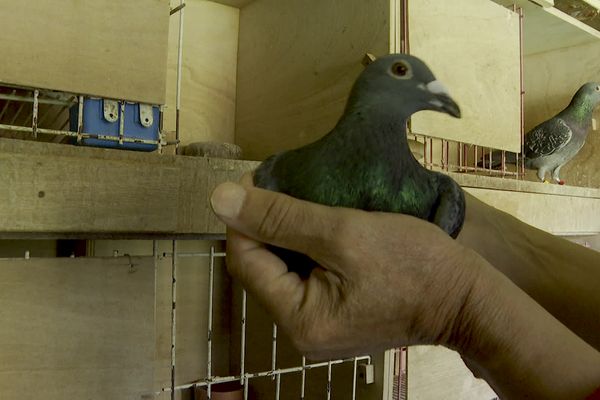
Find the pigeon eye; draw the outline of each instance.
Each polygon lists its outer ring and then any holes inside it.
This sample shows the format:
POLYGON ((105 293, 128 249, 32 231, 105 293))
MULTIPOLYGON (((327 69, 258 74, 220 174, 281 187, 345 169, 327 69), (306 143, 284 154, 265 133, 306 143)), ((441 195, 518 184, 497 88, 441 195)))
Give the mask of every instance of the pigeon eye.
POLYGON ((598 91, 600 91, 600 86, 596 86, 595 90, 598 91))
POLYGON ((397 62, 392 66, 391 71, 394 76, 402 79, 406 79, 411 77, 411 70, 409 65, 404 62, 397 62))

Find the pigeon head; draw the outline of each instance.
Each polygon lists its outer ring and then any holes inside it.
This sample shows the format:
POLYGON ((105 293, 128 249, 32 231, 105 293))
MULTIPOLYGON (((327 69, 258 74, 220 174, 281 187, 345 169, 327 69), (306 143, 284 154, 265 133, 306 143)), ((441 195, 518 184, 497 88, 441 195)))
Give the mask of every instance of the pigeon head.
POLYGON ((425 63, 416 57, 405 54, 392 54, 377 59, 369 64, 357 79, 351 94, 348 106, 359 106, 367 104, 374 104, 385 112, 394 113, 406 118, 416 112, 423 110, 431 110, 446 113, 459 119, 461 115, 459 107, 451 97, 442 83, 436 79, 434 75, 425 63))
POLYGON ((579 89, 574 96, 574 99, 580 98, 583 100, 589 101, 592 105, 594 107, 600 104, 600 83, 594 82, 588 82, 579 89))

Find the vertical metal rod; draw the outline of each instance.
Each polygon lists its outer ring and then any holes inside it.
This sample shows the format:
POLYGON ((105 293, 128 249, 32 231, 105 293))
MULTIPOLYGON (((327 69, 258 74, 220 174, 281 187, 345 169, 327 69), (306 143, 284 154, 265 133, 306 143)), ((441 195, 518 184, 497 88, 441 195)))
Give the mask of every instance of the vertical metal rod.
POLYGON ((428 152, 427 139, 425 136, 423 141, 424 143, 424 147, 423 164, 426 169, 427 167, 427 158, 428 152))
POLYGON ((119 118, 120 119, 119 126, 119 142, 117 142, 121 145, 123 144, 124 132, 125 111, 125 101, 121 101, 120 103, 120 107, 119 118))
POLYGON ((403 53, 410 54, 410 42, 409 19, 408 0, 402 0, 401 17, 402 31, 403 53))
POLYGON ((39 90, 35 89, 37 90, 34 90, 33 113, 32 118, 32 132, 33 138, 37 138, 38 119, 39 105, 39 90))
MULTIPOLYGON (((525 105, 525 98, 524 75, 524 32, 523 28, 524 18, 523 9, 519 7, 518 9, 519 19, 519 29, 520 51, 520 74, 521 96, 521 133, 521 176, 524 180, 525 170, 524 142, 525 128, 525 113, 524 109, 525 105)), ((519 175, 519 171, 517 169, 517 179, 519 175)))
POLYGON ((446 171, 449 171, 450 160, 449 155, 450 155, 449 151, 450 143, 449 141, 445 141, 446 145, 445 144, 446 160, 446 171))
POLYGON ((457 156, 458 168, 459 166, 458 171, 461 171, 462 169, 462 153, 461 148, 462 150, 462 144, 461 142, 457 142, 457 156))
POLYGON ((492 175, 492 169, 493 171, 492 164, 492 148, 488 148, 489 156, 489 164, 488 166, 489 174, 492 175))
POLYGON ((502 150, 501 155, 501 161, 502 177, 505 177, 506 173, 506 151, 504 150, 502 150))
POLYGON ((162 104, 159 108, 159 131, 158 142, 157 151, 160 155, 164 152, 162 147, 164 139, 164 107, 162 104))
POLYGON ((332 364, 330 360, 328 363, 328 367, 327 386, 327 400, 329 400, 331 399, 332 381, 332 364))
POLYGON ((433 170, 433 138, 430 138, 429 140, 430 144, 429 148, 430 152, 430 169, 433 170))
POLYGON ((77 144, 81 143, 82 138, 81 135, 83 131, 83 115, 84 97, 80 95, 78 98, 78 115, 77 136, 77 144))
POLYGON ((275 396, 275 400, 279 400, 280 398, 281 379, 281 374, 277 374, 276 379, 276 387, 275 396))
POLYGON ((306 357, 302 356, 302 363, 301 382, 301 394, 300 399, 303 400, 304 400, 305 396, 306 373, 306 368, 305 370, 306 364, 306 357))
POLYGON ((248 378, 244 378, 244 400, 248 400, 249 385, 248 378))
POLYGON ((243 383, 245 379, 245 357, 246 335, 247 299, 247 293, 243 288, 242 293, 242 305, 241 328, 241 339, 240 362, 240 375, 241 383, 243 383))
POLYGON ((447 161, 445 157, 446 156, 445 151, 445 142, 446 142, 443 138, 441 141, 441 164, 442 170, 445 170, 446 168, 446 161, 447 161))
POLYGON ((180 0, 180 7, 182 7, 179 12, 179 25, 178 40, 177 73, 176 96, 176 154, 179 154, 180 130, 180 121, 181 99, 181 88, 182 74, 183 52, 184 23, 185 0, 180 0))
POLYGON ((210 251, 209 276, 209 288, 208 323, 207 346, 207 377, 208 381, 207 392, 207 399, 210 400, 211 398, 211 381, 213 377, 212 374, 212 338, 213 316, 213 304, 214 282, 214 270, 215 250, 214 246, 211 246, 210 251))
POLYGON ((175 371, 176 355, 176 302, 177 262, 177 240, 172 240, 172 252, 171 275, 172 279, 171 290, 172 305, 171 314, 171 400, 175 400, 175 377, 176 369, 175 371))
POLYGON ((357 373, 358 373, 357 369, 358 365, 358 360, 356 356, 353 361, 353 371, 352 396, 352 400, 356 400, 357 380, 357 373))
MULTIPOLYGON (((272 332, 272 356, 271 371, 273 371, 276 369, 277 357, 277 326, 274 322, 272 332)), ((275 376, 272 376, 272 379, 275 379, 275 376)))
POLYGON ((477 172, 478 168, 478 160, 477 162, 478 154, 478 147, 476 144, 474 147, 474 171, 477 172))

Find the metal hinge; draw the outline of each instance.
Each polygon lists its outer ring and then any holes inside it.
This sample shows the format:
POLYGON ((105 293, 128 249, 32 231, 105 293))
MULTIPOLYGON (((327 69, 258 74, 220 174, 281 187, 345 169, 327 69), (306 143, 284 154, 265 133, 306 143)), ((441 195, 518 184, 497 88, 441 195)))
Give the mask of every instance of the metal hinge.
POLYGON ((103 111, 104 119, 109 122, 113 123, 117 121, 119 117, 119 105, 118 101, 103 99, 103 111))
POLYGON ((153 108, 151 105, 143 104, 139 104, 140 121, 143 126, 146 127, 151 127, 153 124, 153 108))

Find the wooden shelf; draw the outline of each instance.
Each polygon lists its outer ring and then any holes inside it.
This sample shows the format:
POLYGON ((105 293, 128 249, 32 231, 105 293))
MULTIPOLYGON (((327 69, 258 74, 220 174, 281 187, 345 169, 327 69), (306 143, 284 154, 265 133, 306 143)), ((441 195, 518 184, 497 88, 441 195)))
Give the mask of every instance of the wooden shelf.
MULTIPOLYGON (((523 9, 524 15, 524 51, 526 55, 530 55, 567 47, 580 45, 600 40, 600 32, 555 7, 555 2, 550 0, 492 0, 506 7, 515 4, 523 9)), ((584 0, 592 6, 597 7, 598 0, 584 0)))
POLYGON ((154 237, 172 237, 177 236, 202 237, 224 234, 224 227, 210 210, 209 196, 219 183, 229 180, 239 180, 243 173, 256 167, 257 163, 243 161, 174 156, 82 147, 6 139, 0 139, 0 162, 3 172, 0 176, 0 186, 6 189, 0 192, 0 238, 79 237, 91 238, 154 237))
MULTIPOLYGON (((66 237, 95 238, 158 238, 162 237, 201 238, 220 236, 226 231, 210 209, 209 198, 213 189, 220 183, 228 180, 237 181, 243 174, 256 168, 258 162, 163 155, 3 139, 0 142, 1 187, 5 188, 0 194, 0 238, 62 238, 66 237)), ((572 187, 464 174, 450 173, 452 177, 469 192, 489 203, 535 226, 556 234, 594 234, 600 232, 600 189, 572 187)))

